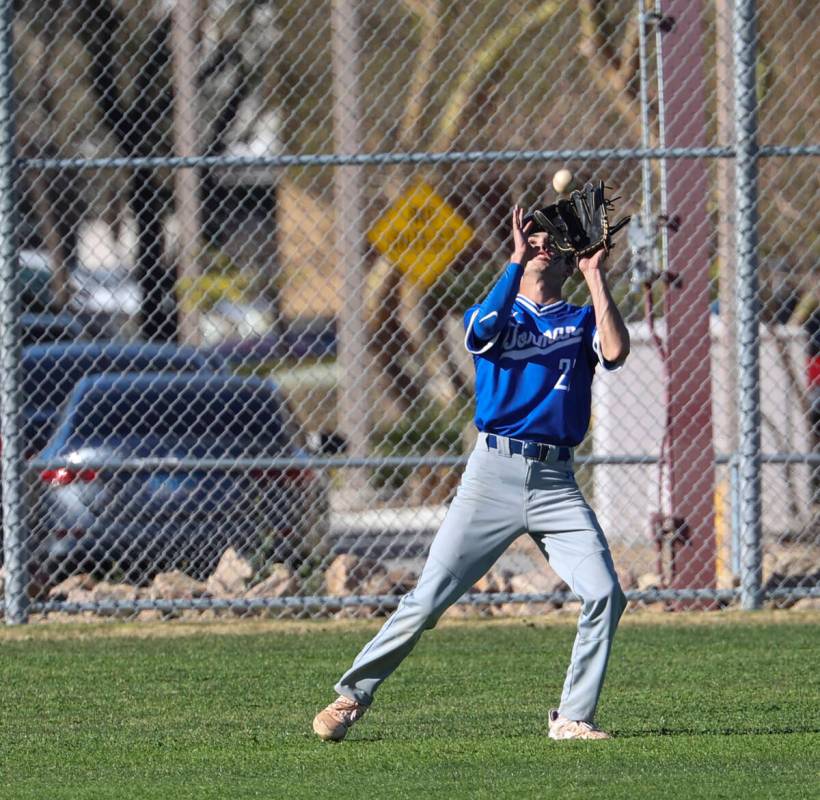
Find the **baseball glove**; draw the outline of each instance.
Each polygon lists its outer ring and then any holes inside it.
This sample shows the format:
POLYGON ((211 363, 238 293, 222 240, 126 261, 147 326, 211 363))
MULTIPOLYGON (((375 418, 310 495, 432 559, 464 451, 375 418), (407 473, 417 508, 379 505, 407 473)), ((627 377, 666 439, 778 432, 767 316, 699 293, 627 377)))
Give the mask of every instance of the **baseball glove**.
POLYGON ((613 201, 605 197, 605 188, 602 181, 585 183, 583 189, 572 192, 568 199, 563 199, 554 204, 532 212, 532 217, 538 228, 549 234, 550 240, 558 251, 568 256, 573 255, 575 259, 588 257, 601 249, 610 249, 612 245, 612 237, 629 222, 630 216, 624 217, 613 224, 609 222, 608 213, 613 208, 613 201))

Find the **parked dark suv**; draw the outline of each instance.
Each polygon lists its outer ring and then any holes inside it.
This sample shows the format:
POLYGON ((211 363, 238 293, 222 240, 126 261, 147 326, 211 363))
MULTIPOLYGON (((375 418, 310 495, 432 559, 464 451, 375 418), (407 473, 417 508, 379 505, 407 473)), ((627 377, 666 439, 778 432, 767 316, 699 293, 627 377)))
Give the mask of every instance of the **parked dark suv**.
MULTIPOLYGON (((30 458, 44 447, 52 434, 61 409, 75 385, 85 376, 94 373, 168 370, 189 372, 220 370, 222 362, 218 357, 204 354, 196 348, 162 343, 104 341, 54 342, 23 347, 21 355, 21 443, 24 457, 30 458)), ((0 564, 3 560, 2 542, 0 539, 0 564)), ((0 504, 0 520, 3 508, 0 504)))
POLYGON ((52 439, 37 459, 42 468, 32 509, 35 541, 34 561, 49 581, 72 571, 112 571, 129 581, 142 581, 158 570, 177 566, 202 579, 211 572, 226 547, 232 545, 262 568, 267 560, 299 564, 321 543, 328 525, 327 484, 323 476, 300 466, 299 459, 306 454, 294 442, 278 392, 271 381, 215 373, 185 374, 152 373, 144 374, 108 374, 86 377, 73 389, 52 439), (285 459, 272 467, 270 459, 285 459))
POLYGON ((44 447, 52 432, 60 409, 74 387, 84 376, 95 373, 118 372, 170 371, 189 372, 219 370, 222 361, 205 354, 195 348, 162 343, 90 341, 69 343, 61 342, 24 347, 21 355, 23 438, 25 455, 30 456, 44 447))

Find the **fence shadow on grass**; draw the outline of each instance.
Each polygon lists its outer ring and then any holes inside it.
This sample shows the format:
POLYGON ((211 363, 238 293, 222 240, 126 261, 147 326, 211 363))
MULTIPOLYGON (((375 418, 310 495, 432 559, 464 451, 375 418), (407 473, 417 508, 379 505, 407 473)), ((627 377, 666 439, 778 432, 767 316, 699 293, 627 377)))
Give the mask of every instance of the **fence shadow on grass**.
POLYGON ((820 726, 813 724, 804 725, 770 726, 733 726, 722 728, 707 729, 662 727, 628 731, 615 731, 614 736, 619 739, 634 738, 649 736, 719 736, 813 734, 820 733, 820 726))

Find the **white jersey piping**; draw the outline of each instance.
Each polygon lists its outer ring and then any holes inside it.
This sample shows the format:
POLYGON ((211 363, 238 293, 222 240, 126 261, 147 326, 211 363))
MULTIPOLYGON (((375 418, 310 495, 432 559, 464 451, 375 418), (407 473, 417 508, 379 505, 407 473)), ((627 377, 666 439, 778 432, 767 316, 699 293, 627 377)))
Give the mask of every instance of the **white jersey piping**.
MULTIPOLYGON (((469 338, 480 309, 477 308, 474 312, 467 327, 464 343, 467 351, 473 355, 478 355, 487 352, 497 341, 503 331, 499 331, 493 339, 488 342, 485 346, 480 349, 476 350, 471 349, 469 345, 469 338)), ((491 312, 480 321, 484 321, 491 318, 495 315, 497 316, 497 312, 491 312)))

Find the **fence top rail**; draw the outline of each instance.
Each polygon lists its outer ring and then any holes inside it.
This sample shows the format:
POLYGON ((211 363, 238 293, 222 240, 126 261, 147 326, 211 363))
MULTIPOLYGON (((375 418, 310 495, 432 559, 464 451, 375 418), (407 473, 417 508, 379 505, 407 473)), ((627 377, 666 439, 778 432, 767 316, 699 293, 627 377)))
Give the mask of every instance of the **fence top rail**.
MULTIPOLYGON (((134 470, 159 469, 232 470, 240 471, 258 469, 305 469, 326 470, 350 468, 410 467, 427 466, 463 466, 467 463, 468 455, 421 455, 415 456, 367 457, 350 458, 335 456, 302 456, 271 458, 243 458, 229 459, 207 458, 121 458, 111 457, 103 459, 32 459, 28 464, 32 470, 73 469, 111 469, 134 470)), ((656 455, 626 454, 598 455, 577 455, 573 461, 578 465, 654 465, 660 460, 656 455)), ((761 453, 760 458, 761 463, 776 464, 820 464, 820 454, 810 453, 761 453)), ((736 462, 736 457, 729 454, 718 454, 715 458, 715 464, 730 464, 736 462)))
MULTIPOLYGON (((541 150, 482 150, 474 151, 348 154, 310 154, 250 157, 228 156, 190 156, 67 158, 18 158, 16 164, 18 171, 75 171, 101 169, 214 168, 284 168, 297 166, 314 167, 355 165, 366 166, 413 164, 537 161, 600 160, 614 159, 621 160, 703 158, 736 158, 735 148, 731 146, 716 147, 612 148, 541 150)), ((777 145, 761 146, 757 152, 758 157, 820 156, 820 145, 777 145)))

